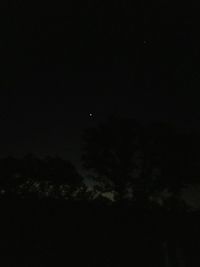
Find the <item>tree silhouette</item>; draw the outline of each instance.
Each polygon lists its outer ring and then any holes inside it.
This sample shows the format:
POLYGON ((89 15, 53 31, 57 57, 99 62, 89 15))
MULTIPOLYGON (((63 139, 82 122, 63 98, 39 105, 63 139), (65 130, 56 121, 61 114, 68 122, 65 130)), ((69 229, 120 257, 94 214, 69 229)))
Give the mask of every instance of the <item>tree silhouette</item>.
POLYGON ((97 127, 86 130, 83 136, 83 157, 82 155, 83 166, 88 170, 92 171, 96 180, 99 181, 104 191, 114 189, 117 198, 124 199, 128 192, 127 191, 130 186, 134 183, 134 179, 140 171, 141 161, 141 144, 140 146, 141 138, 141 129, 138 123, 130 119, 115 117, 110 117, 108 120, 102 123, 97 127))
POLYGON ((149 143, 148 149, 147 156, 151 166, 155 166, 151 169, 157 170, 157 179, 154 179, 152 190, 154 190, 155 194, 166 194, 169 196, 163 198, 164 203, 167 208, 171 209, 184 208, 184 204, 180 197, 181 193, 187 182, 191 183, 191 172, 194 160, 194 156, 192 155, 191 136, 184 133, 177 132, 176 128, 168 123, 159 123, 151 126, 147 128, 149 143))
POLYGON ((180 198, 180 193, 185 184, 186 180, 184 174, 190 167, 188 155, 189 151, 189 144, 184 135, 180 135, 172 125, 159 123, 159 124, 145 126, 141 127, 138 123, 131 119, 115 117, 111 117, 95 128, 91 128, 86 130, 83 135, 83 154, 82 159, 84 168, 92 173, 94 178, 99 181, 102 191, 114 190, 118 199, 123 200, 127 194, 129 189, 132 193, 132 199, 136 205, 143 207, 147 206, 148 208, 161 205, 170 208, 185 208, 180 198))
POLYGON ((1 192, 8 194, 16 194, 22 197, 29 196, 33 194, 44 197, 45 196, 50 196, 56 198, 69 198, 73 197, 74 193, 83 187, 83 180, 80 174, 76 170, 72 163, 66 160, 64 160, 58 157, 48 157, 40 159, 33 155, 30 154, 21 159, 16 159, 11 157, 0 160, 0 178, 1 192))
POLYGON ((55 191, 60 192, 63 196, 70 197, 77 189, 81 187, 82 183, 82 178, 80 174, 79 174, 74 166, 71 162, 65 160, 58 157, 46 157, 43 162, 42 175, 44 175, 40 178, 44 181, 48 181, 51 184, 53 184, 55 191))
POLYGON ((0 179, 1 195, 8 194, 10 195, 17 191, 17 187, 19 183, 22 183, 22 179, 20 174, 21 172, 21 164, 20 160, 13 157, 8 157, 0 160, 0 179))

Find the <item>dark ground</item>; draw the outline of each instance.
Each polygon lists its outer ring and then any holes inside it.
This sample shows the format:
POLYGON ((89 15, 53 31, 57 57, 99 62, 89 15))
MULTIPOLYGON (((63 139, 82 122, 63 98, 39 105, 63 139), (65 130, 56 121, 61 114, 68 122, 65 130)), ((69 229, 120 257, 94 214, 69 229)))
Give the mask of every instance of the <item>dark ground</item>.
POLYGON ((171 266, 177 266, 175 253, 177 244, 181 245, 187 267, 199 266, 198 251, 200 246, 199 241, 199 217, 192 215, 173 215, 157 213, 144 214, 144 212, 131 210, 131 208, 105 207, 95 205, 71 204, 62 202, 28 201, 4 201, 0 203, 1 209, 0 247, 2 266, 9 267, 24 266, 33 267, 56 266, 132 266, 164 266, 163 245, 163 241, 167 239, 170 246, 171 259, 175 264, 171 266))

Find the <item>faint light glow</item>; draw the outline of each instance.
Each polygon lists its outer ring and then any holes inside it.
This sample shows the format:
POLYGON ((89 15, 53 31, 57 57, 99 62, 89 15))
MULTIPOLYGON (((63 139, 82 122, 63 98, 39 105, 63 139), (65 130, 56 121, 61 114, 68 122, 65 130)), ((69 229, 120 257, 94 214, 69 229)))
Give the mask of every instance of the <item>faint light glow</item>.
POLYGON ((182 197, 183 199, 186 203, 190 209, 195 210, 200 210, 200 184, 195 184, 197 185, 189 185, 183 190, 182 191, 182 197))
POLYGON ((104 192, 106 193, 102 193, 102 196, 112 201, 116 200, 115 199, 114 192, 104 192))
POLYGON ((1 192, 1 194, 5 194, 5 190, 2 189, 1 192))

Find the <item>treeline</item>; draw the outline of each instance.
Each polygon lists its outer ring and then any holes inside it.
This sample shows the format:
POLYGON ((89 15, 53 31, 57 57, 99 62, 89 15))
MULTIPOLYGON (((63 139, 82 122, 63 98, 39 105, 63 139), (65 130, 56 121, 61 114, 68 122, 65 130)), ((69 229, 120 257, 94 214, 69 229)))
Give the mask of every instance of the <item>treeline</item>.
POLYGON ((118 205, 126 203, 137 208, 153 209, 160 208, 180 210, 186 209, 185 203, 181 197, 182 190, 189 185, 195 184, 199 183, 199 166, 200 160, 198 152, 198 138, 191 134, 181 132, 171 125, 167 124, 160 124, 142 125, 132 119, 124 118, 113 116, 102 122, 96 127, 85 130, 82 137, 82 163, 84 168, 87 173, 87 178, 83 176, 70 161, 57 157, 49 156, 44 158, 40 158, 31 154, 21 158, 8 157, 0 159, 0 196, 3 198, 62 199, 73 201, 82 201, 118 205), (88 190, 84 180, 91 176, 95 185, 92 190, 88 190))
POLYGON ((77 266, 94 266, 117 267, 134 265, 143 266, 199 266, 199 249, 200 245, 199 216, 198 211, 195 218, 191 218, 191 213, 185 213, 189 209, 181 197, 182 190, 189 185, 199 184, 199 155, 198 136, 178 131, 175 127, 167 124, 142 125, 131 119, 116 117, 111 117, 97 126, 84 131, 82 138, 82 161, 86 178, 75 167, 70 161, 57 157, 50 156, 42 158, 30 154, 22 158, 9 157, 0 159, 0 200, 1 222, 0 232, 1 236, 0 246, 2 258, 5 257, 6 266, 58 266, 62 265, 77 266), (93 188, 89 190, 85 182, 89 176, 92 180, 93 188))
POLYGON ((23 198, 26 197, 37 197, 42 198, 46 197, 55 198, 71 198, 76 193, 77 189, 81 190, 83 185, 83 180, 79 173, 70 161, 64 160, 58 157, 51 157, 39 158, 31 154, 21 158, 16 158, 10 157, 4 158, 0 160, 0 176, 1 196, 18 196, 23 198))

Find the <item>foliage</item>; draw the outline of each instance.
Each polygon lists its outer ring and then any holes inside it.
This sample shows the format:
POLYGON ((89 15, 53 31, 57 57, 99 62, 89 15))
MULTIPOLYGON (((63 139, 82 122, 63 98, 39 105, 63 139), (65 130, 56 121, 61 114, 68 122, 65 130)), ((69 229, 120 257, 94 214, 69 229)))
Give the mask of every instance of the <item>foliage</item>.
POLYGON ((72 163, 57 157, 48 157, 41 159, 38 158, 33 155, 28 155, 21 159, 18 159, 10 157, 6 158, 0 160, 0 178, 1 194, 16 194, 22 197, 33 195, 37 195, 40 197, 45 197, 61 198, 59 197, 69 198, 82 186, 83 180, 79 173, 76 170, 72 163))
POLYGON ((85 168, 94 172, 94 176, 103 186, 105 191, 112 188, 122 197, 127 191, 128 184, 132 182, 133 174, 134 171, 138 170, 140 163, 140 152, 139 148, 140 142, 140 127, 132 120, 113 117, 103 123, 97 128, 88 129, 83 136, 84 148, 82 160, 85 168))
POLYGON ((91 128, 86 130, 83 136, 83 154, 82 159, 84 168, 93 174, 95 179, 99 182, 102 192, 109 190, 115 190, 116 198, 121 200, 127 198, 128 190, 132 192, 132 199, 134 203, 141 207, 147 206, 152 207, 155 205, 164 205, 167 207, 177 206, 181 207, 180 199, 179 195, 187 179, 184 174, 190 167, 190 162, 187 156, 189 146, 188 139, 182 137, 182 135, 178 134, 173 126, 168 124, 160 124, 150 125, 143 127, 133 120, 117 117, 112 117, 105 121, 95 128, 91 128), (168 198, 163 194, 166 190, 168 193, 168 198))

